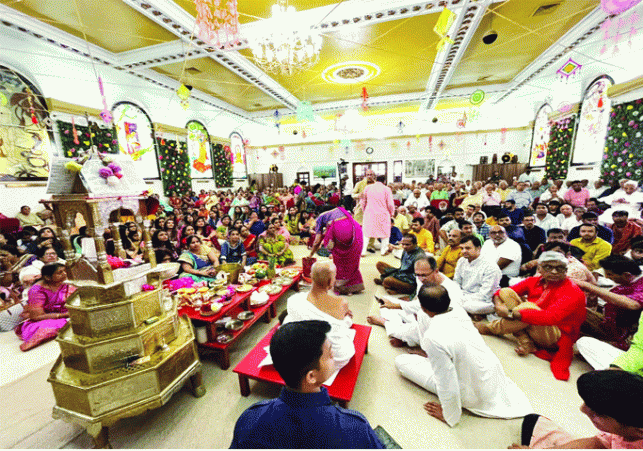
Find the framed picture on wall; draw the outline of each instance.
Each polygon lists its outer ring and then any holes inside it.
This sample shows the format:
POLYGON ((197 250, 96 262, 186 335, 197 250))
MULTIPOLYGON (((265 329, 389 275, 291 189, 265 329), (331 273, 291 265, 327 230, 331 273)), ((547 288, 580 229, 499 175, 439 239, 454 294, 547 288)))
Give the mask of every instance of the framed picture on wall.
POLYGON ((427 177, 435 173, 435 159, 426 160, 406 160, 404 163, 404 173, 405 177, 409 178, 418 177, 427 177))
POLYGON ((204 124, 196 120, 192 120, 187 123, 186 127, 188 131, 187 141, 188 145, 188 152, 190 160, 190 171, 192 179, 214 179, 214 174, 212 166, 212 158, 210 148, 210 139, 209 134, 204 124))
POLYGON ((112 113, 117 134, 118 145, 120 154, 127 155, 131 157, 139 174, 144 178, 159 178, 159 169, 155 143, 153 125, 151 119, 143 109, 131 102, 119 102, 112 109, 112 113))
POLYGON ((337 176, 337 172, 336 167, 332 166, 314 166, 313 169, 313 174, 314 178, 333 178, 337 176))

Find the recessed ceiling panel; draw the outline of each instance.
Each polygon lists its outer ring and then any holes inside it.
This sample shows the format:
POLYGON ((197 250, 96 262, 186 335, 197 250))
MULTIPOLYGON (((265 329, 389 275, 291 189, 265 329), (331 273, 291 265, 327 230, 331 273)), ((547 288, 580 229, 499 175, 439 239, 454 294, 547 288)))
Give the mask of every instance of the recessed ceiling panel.
POLYGON ((599 0, 510 0, 503 3, 492 5, 483 18, 451 80, 449 87, 465 87, 493 83, 505 83, 510 81, 547 49, 595 8, 600 4, 599 0), (498 39, 492 44, 486 46, 481 39, 492 30, 498 32, 498 39))
POLYGON ((209 58, 202 58, 187 61, 184 65, 183 61, 156 67, 153 69, 158 72, 180 81, 187 85, 191 85, 198 89, 233 105, 248 111, 278 108, 284 106, 247 81, 233 73, 215 61, 209 58))
MULTIPOLYGON (((269 74, 279 83, 301 100, 307 100, 314 103, 336 101, 362 97, 362 87, 366 87, 369 96, 379 96, 424 91, 435 56, 438 38, 433 29, 439 15, 432 14, 391 21, 362 27, 323 33, 323 44, 319 60, 316 65, 306 71, 289 76, 278 74, 269 74), (344 76, 360 79, 359 64, 364 71, 373 69, 374 76, 367 81, 351 84, 335 83, 328 74, 337 70, 343 64, 347 65, 344 76)), ((254 63, 252 52, 247 48, 239 52, 254 63)))
POLYGON ((0 0, 1 3, 82 39, 86 35, 88 41, 109 51, 117 53, 175 40, 177 37, 120 0, 99 1, 81 0, 24 0, 20 1, 12 0, 0 0))

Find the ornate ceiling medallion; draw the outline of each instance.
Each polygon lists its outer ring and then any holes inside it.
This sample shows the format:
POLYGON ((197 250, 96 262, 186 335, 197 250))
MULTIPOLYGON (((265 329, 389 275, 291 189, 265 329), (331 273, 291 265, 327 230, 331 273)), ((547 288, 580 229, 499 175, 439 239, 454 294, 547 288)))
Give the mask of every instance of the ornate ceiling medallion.
POLYGON ((349 61, 336 64, 326 68, 322 74, 322 78, 328 83, 345 84, 351 84, 362 83, 372 79, 379 75, 381 71, 379 67, 372 63, 361 61, 349 61))

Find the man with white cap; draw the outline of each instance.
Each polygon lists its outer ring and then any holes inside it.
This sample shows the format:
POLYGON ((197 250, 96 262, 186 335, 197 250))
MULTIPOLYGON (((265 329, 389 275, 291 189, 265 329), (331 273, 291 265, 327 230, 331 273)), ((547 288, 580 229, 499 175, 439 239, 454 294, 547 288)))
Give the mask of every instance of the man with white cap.
POLYGON ((602 199, 606 203, 612 206, 611 208, 605 211, 599 218, 600 222, 610 224, 613 222, 612 215, 615 211, 621 210, 628 211, 630 219, 641 219, 641 206, 643 203, 643 193, 638 190, 638 183, 632 180, 629 180, 624 183, 623 190, 618 190, 613 194, 602 199))
POLYGON ((555 377, 560 380, 569 380, 569 369, 573 356, 573 345, 580 336, 580 329, 586 317, 585 296, 582 290, 566 276, 568 262, 566 257, 559 252, 547 251, 542 254, 538 261, 538 272, 542 276, 530 277, 509 288, 504 288, 496 292, 493 299, 497 315, 501 318, 490 323, 478 322, 474 324, 481 334, 502 335, 513 333, 517 338, 518 345, 515 350, 519 355, 524 356, 534 352, 536 356, 551 361, 551 369, 555 377), (526 296, 526 301, 521 297, 526 296))

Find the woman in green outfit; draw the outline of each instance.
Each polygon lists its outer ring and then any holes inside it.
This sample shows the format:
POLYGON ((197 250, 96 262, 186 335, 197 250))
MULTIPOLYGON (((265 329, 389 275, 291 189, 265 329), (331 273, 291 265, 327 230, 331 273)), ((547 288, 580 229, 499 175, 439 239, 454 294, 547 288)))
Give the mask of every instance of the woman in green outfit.
POLYGON ((294 257, 292 252, 289 248, 289 246, 284 237, 276 233, 277 229, 274 223, 270 223, 266 231, 259 238, 258 248, 259 250, 258 255, 260 260, 268 260, 270 256, 276 258, 276 264, 283 266, 294 262, 294 257))
POLYGON ((217 272, 215 267, 219 265, 218 259, 214 251, 202 243, 200 238, 196 235, 190 235, 185 240, 186 251, 181 254, 178 260, 181 265, 181 277, 189 277, 198 282, 211 280, 215 277, 217 272))

